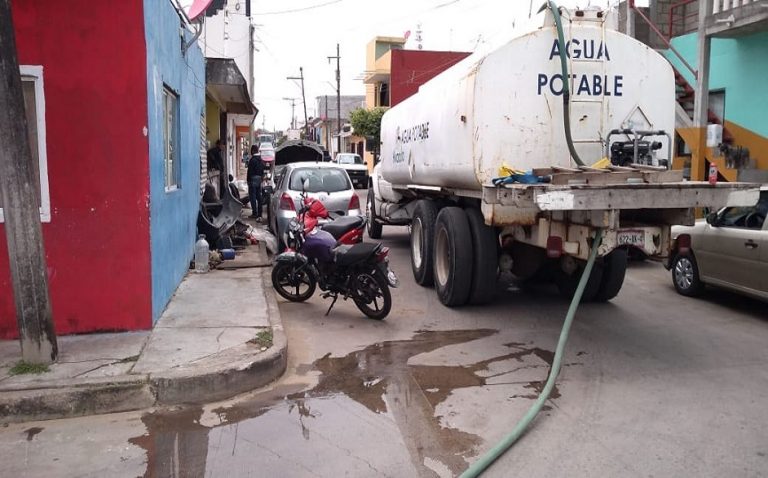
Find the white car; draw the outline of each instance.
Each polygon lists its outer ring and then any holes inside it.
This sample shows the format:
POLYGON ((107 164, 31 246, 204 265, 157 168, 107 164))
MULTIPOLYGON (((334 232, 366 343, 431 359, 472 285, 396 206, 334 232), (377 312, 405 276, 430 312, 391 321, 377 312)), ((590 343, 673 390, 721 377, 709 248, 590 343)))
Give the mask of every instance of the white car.
POLYGON ((342 168, 346 170, 354 186, 361 188, 367 188, 369 178, 367 166, 359 154, 351 153, 340 153, 336 155, 334 162, 342 168))
POLYGON ((359 199, 352 186, 347 173, 341 168, 332 163, 312 162, 296 162, 285 166, 278 172, 275 191, 272 195, 269 207, 269 228, 285 246, 284 236, 290 222, 297 214, 302 205, 302 192, 308 196, 318 200, 324 205, 329 212, 344 216, 361 217, 362 213, 359 199), (306 187, 303 183, 307 181, 306 187))

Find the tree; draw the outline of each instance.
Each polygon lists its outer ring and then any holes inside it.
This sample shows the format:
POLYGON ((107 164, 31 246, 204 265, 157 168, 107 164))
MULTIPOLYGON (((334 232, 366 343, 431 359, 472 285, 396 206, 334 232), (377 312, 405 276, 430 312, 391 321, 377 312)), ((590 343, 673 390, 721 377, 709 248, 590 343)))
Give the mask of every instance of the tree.
POLYGON ((355 109, 350 114, 350 121, 355 133, 366 138, 366 141, 372 143, 372 150, 375 158, 375 162, 378 162, 378 158, 380 147, 380 141, 381 119, 387 108, 378 107, 369 110, 362 108, 355 109))

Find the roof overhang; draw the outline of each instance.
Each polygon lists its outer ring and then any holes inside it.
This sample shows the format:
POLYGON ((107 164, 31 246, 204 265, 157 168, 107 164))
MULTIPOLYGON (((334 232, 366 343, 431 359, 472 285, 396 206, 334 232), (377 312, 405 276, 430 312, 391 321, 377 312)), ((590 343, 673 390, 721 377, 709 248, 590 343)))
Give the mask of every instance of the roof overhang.
POLYGON ((366 84, 373 84, 377 83, 386 82, 390 80, 391 75, 390 71, 384 70, 377 70, 369 72, 365 74, 363 82, 366 84))
POLYGON ((246 81, 233 59, 217 58, 206 58, 206 88, 221 104, 228 113, 254 116, 258 114, 258 110, 252 102, 249 95, 246 81))

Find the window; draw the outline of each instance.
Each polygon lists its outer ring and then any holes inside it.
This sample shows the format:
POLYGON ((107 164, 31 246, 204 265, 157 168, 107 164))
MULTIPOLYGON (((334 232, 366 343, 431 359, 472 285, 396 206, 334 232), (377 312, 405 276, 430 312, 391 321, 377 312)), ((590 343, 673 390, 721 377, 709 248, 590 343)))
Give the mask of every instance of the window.
MULTIPOLYGON (((50 222, 51 218, 50 211, 50 201, 48 184, 45 123, 45 103, 43 77, 43 67, 38 65, 33 66, 21 65, 20 68, 24 106, 28 129, 28 137, 33 165, 37 200, 42 222, 50 222)), ((4 221, 2 198, 0 198, 0 222, 4 221)))
POLYGON ((166 87, 163 91, 163 122, 164 156, 165 188, 167 192, 179 188, 179 165, 180 161, 178 147, 178 96, 172 91, 166 87))
POLYGON ((330 193, 338 192, 351 189, 347 174, 342 169, 328 168, 299 168, 292 173, 290 181, 290 189, 296 191, 302 191, 304 180, 308 180, 306 192, 311 193, 325 192, 330 193))
POLYGON ((364 164, 363 160, 359 155, 352 153, 342 153, 338 155, 338 164, 348 164, 352 165, 353 164, 360 165, 364 164))
POLYGON ((761 230, 768 213, 768 192, 762 191, 758 202, 756 206, 742 207, 730 207, 723 210, 718 218, 718 226, 723 227, 734 227, 761 230))

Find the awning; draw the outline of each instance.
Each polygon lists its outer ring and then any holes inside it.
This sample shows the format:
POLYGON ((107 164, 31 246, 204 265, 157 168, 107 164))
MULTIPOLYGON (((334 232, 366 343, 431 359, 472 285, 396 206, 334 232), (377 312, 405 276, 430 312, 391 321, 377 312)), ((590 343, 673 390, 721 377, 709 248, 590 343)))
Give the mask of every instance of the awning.
POLYGON ((246 81, 233 59, 219 58, 206 58, 206 89, 210 91, 224 106, 227 113, 251 115, 258 115, 258 110, 252 102, 249 95, 246 81))

